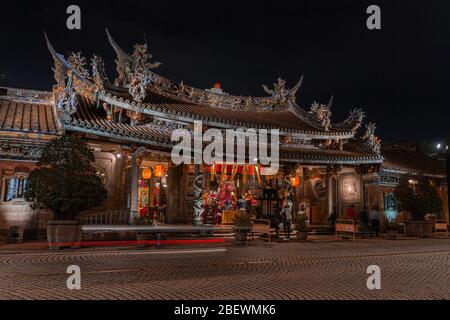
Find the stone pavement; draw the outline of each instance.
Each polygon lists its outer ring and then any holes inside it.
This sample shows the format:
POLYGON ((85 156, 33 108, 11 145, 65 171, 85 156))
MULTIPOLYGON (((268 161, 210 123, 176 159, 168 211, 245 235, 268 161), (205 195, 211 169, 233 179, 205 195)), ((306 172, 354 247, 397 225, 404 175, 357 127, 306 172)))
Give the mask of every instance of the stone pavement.
POLYGON ((256 240, 251 245, 242 247, 234 245, 160 249, 88 249, 53 252, 33 249, 23 250, 20 254, 7 250, 0 250, 0 299, 187 299, 191 300, 208 299, 430 299, 450 299, 450 239, 390 240, 363 239, 356 242, 346 241, 311 241, 304 243, 268 243, 256 240), (66 286, 66 268, 70 265, 78 265, 81 269, 81 290, 69 290, 66 286), (368 265, 378 265, 381 269, 381 290, 368 290, 366 286, 368 276, 366 272, 368 265))

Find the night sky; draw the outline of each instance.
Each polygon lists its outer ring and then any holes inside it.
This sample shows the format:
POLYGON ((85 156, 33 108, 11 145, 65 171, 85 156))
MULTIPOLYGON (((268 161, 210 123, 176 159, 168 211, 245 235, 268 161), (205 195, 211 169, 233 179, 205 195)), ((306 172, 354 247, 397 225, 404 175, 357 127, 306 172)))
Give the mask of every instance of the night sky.
POLYGON ((245 0, 233 1, 117 1, 29 1, 2 1, 0 19, 1 48, 0 53, 0 72, 5 75, 0 85, 49 90, 53 84, 52 59, 45 45, 43 34, 44 29, 58 52, 81 51, 88 57, 97 52, 106 60, 110 79, 115 77, 114 53, 107 41, 104 28, 108 27, 116 41, 127 51, 131 51, 133 44, 144 41, 144 35, 155 60, 164 63, 156 72, 171 79, 201 88, 210 88, 216 82, 220 82, 225 91, 237 95, 265 96, 260 84, 272 85, 279 75, 287 81, 291 87, 304 74, 304 83, 297 96, 297 103, 307 110, 313 101, 327 102, 334 93, 333 122, 343 121, 350 109, 357 107, 365 109, 369 120, 377 123, 379 136, 386 141, 400 140, 437 141, 449 135, 450 65, 450 3, 446 1, 318 1, 260 1, 245 0), (82 31, 71 31, 66 28, 66 7, 71 4, 78 4, 82 11, 82 31), (382 30, 369 31, 366 27, 366 7, 371 4, 379 4, 382 12, 382 30))

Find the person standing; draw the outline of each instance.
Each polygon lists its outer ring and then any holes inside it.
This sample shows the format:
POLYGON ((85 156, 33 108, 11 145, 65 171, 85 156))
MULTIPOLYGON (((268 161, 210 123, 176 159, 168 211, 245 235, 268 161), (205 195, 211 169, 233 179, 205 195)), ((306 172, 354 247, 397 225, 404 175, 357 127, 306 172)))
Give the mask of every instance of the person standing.
POLYGON ((283 218, 284 231, 285 235, 285 240, 290 240, 291 223, 292 219, 292 214, 293 204, 291 200, 288 200, 283 208, 281 212, 281 214, 283 218))
POLYGON ((237 202, 238 211, 239 210, 247 210, 247 202, 244 196, 241 196, 237 202))
POLYGON ((372 231, 375 231, 376 236, 378 237, 379 229, 379 223, 380 225, 379 219, 379 215, 378 206, 373 206, 369 216, 370 218, 370 220, 372 231))

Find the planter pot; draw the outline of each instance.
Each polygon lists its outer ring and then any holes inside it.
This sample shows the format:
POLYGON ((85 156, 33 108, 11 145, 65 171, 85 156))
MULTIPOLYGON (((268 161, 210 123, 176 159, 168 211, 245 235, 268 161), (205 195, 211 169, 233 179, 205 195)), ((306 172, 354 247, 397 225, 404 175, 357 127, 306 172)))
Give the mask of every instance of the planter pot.
POLYGON ((307 232, 297 232, 297 240, 299 240, 303 241, 307 240, 308 234, 307 232))
POLYGON ((423 229, 424 237, 432 237, 434 236, 433 232, 433 228, 435 224, 434 220, 430 221, 426 221, 424 224, 423 229))
POLYGON ((47 222, 47 238, 49 249, 54 250, 66 247, 79 248, 81 244, 81 239, 82 235, 81 228, 79 221, 67 220, 52 220, 47 222))
POLYGON ((432 229, 434 224, 430 221, 407 221, 406 224, 406 234, 407 236, 423 238, 424 237, 432 237, 433 235, 432 229))
POLYGON ((407 221, 405 225, 406 227, 406 235, 409 237, 423 237, 423 227, 424 221, 407 221))

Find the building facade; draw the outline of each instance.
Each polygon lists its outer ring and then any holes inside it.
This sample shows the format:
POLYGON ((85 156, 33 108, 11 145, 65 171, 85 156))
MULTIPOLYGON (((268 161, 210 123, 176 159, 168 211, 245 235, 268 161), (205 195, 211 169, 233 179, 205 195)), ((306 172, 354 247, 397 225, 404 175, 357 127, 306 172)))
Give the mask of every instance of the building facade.
POLYGON ((117 77, 112 81, 106 76, 104 61, 98 56, 93 56, 89 64, 79 52, 66 57, 58 53, 47 39, 48 47, 54 62, 55 85, 50 92, 5 88, 0 96, 0 169, 1 188, 0 199, 0 233, 5 235, 10 226, 19 226, 29 238, 42 236, 46 220, 51 218, 51 212, 31 210, 23 197, 28 175, 33 170, 41 148, 52 139, 66 133, 82 136, 94 152, 96 160, 94 164, 108 191, 108 197, 102 206, 83 213, 81 217, 111 210, 127 212, 129 224, 142 214, 152 214, 160 223, 181 224, 228 223, 239 197, 244 196, 251 205, 254 214, 261 217, 271 216, 287 197, 292 199, 297 210, 306 213, 311 226, 325 225, 330 215, 344 216, 350 206, 357 210, 376 205, 389 217, 395 217, 397 210, 393 189, 402 174, 425 174, 439 190, 445 203, 444 218, 448 221, 447 187, 445 183, 445 164, 420 154, 417 150, 406 150, 404 146, 390 146, 382 150, 380 140, 375 134, 375 124, 365 121, 365 113, 359 109, 352 110, 346 120, 340 123, 332 123, 332 99, 327 103, 313 103, 308 110, 297 105, 295 96, 302 83, 302 79, 290 90, 283 79, 278 79, 272 88, 262 85, 266 95, 261 97, 245 97, 226 94, 217 83, 212 89, 203 90, 169 80, 154 72, 160 64, 152 61, 146 45, 135 45, 132 53, 125 53, 107 31, 107 37, 116 55, 117 77), (192 164, 174 165, 170 157, 175 142, 171 138, 175 130, 184 129, 192 133, 197 122, 201 122, 203 131, 213 128, 225 134, 227 130, 278 130, 280 168, 277 174, 268 175, 260 159, 252 159, 244 148, 246 163, 219 162, 208 165, 192 164))

